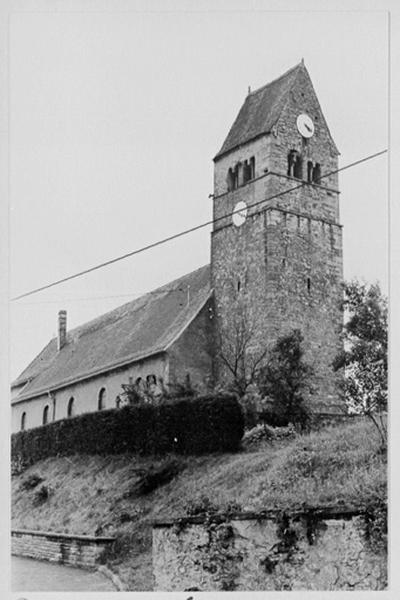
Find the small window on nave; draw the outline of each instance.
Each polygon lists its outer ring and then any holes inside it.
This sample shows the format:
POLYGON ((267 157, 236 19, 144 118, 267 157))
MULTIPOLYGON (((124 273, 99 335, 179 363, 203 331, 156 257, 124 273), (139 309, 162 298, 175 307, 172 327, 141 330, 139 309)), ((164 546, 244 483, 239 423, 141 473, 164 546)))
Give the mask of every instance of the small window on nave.
POLYGON ((44 408, 43 413, 42 424, 44 425, 48 423, 49 421, 49 405, 46 405, 44 408))
POLYGON ((146 378, 146 382, 148 386, 151 385, 156 385, 157 383, 156 376, 153 374, 148 374, 146 378))
POLYGON ((103 386, 100 391, 98 397, 98 410, 102 410, 105 409, 106 405, 106 390, 103 386))
POLYGON ((67 413, 67 417, 70 418, 74 416, 74 399, 75 398, 71 397, 68 402, 67 413))
POLYGON ((26 412, 23 412, 21 416, 21 422, 20 427, 21 431, 24 431, 26 427, 26 412))

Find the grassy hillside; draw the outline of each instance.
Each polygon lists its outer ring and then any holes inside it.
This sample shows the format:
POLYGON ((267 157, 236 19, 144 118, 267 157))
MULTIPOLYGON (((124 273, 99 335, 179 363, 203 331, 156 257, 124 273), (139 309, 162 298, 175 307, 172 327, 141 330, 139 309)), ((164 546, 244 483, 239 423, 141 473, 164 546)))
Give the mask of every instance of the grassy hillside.
POLYGON ((158 518, 169 518, 185 514, 189 506, 205 495, 222 508, 233 501, 247 511, 269 508, 292 509, 307 504, 368 504, 379 498, 386 499, 386 457, 379 452, 379 438, 369 421, 326 428, 321 431, 273 442, 261 442, 253 448, 238 453, 197 457, 142 458, 135 456, 92 457, 80 456, 49 459, 36 464, 19 476, 13 478, 13 527, 76 533, 118 535, 115 553, 107 559, 108 563, 128 585, 131 590, 152 590, 151 557, 151 521, 158 518), (172 464, 176 475, 168 482, 150 491, 153 479, 145 476, 172 464), (29 488, 35 474, 43 479, 35 487, 29 488))

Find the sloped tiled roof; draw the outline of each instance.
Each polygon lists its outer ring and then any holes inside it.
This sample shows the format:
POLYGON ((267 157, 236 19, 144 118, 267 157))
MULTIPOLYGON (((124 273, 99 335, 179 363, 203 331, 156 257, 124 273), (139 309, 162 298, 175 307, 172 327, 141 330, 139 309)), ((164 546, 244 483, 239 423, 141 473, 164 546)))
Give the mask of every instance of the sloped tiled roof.
POLYGON ((57 339, 53 338, 41 352, 13 383, 12 388, 26 383, 19 395, 15 398, 14 402, 37 395, 78 380, 102 373, 123 364, 127 364, 163 351, 176 339, 198 313, 211 294, 210 275, 210 266, 206 265, 170 283, 105 314, 67 333, 67 344, 58 353, 57 348, 57 339))
POLYGON ((269 133, 278 120, 284 105, 286 97, 295 81, 298 72, 300 68, 305 68, 303 63, 299 63, 281 76, 264 86, 250 93, 249 93, 220 150, 215 157, 214 161, 226 153, 262 134, 269 133))

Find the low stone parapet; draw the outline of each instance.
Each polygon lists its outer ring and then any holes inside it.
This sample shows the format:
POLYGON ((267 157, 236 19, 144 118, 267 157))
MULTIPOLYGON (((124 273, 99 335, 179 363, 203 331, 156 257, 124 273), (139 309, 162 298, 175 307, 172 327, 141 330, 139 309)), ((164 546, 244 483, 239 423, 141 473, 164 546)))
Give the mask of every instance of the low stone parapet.
POLYGON ((66 534, 19 529, 11 531, 11 552, 15 555, 64 564, 84 568, 94 568, 97 564, 105 549, 111 546, 115 539, 111 537, 102 537, 66 534))

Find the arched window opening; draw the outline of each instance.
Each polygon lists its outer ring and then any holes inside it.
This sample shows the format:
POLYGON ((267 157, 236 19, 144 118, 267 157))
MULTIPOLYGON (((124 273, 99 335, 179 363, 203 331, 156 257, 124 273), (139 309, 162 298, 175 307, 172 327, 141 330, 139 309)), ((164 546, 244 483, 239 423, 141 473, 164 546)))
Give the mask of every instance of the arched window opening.
POLYGON ((307 281, 307 290, 309 294, 311 291, 311 280, 308 276, 307 281))
POLYGON ((313 165, 312 161, 308 161, 307 166, 307 180, 310 184, 313 180, 313 165))
POLYGON ((296 160, 297 155, 297 151, 293 150, 291 150, 288 155, 288 164, 287 175, 293 177, 294 175, 294 167, 296 160))
POLYGON ((255 177, 255 158, 254 156, 250 158, 250 179, 254 179, 255 177))
POLYGON ((303 163, 301 155, 295 150, 291 150, 288 155, 288 166, 287 175, 295 178, 302 179, 302 173, 303 163))
POLYGON ((49 421, 49 405, 44 406, 43 415, 42 424, 44 425, 48 423, 49 421))
POLYGON ((238 279, 237 284, 237 289, 238 293, 240 292, 241 288, 241 283, 240 279, 238 279))
POLYGON ((321 167, 319 163, 316 163, 314 168, 313 171, 312 179, 314 183, 320 184, 321 172, 321 167))
POLYGON ((239 175, 240 167, 239 163, 234 167, 233 174, 234 178, 233 183, 233 189, 237 189, 239 186, 239 175))
POLYGON ((115 402, 116 406, 116 408, 120 408, 121 406, 121 399, 119 395, 117 395, 116 398, 115 402))
POLYGON ((98 397, 98 410, 102 410, 105 409, 106 405, 106 390, 103 386, 100 391, 98 397))
POLYGON ((231 167, 230 169, 229 167, 227 178, 227 186, 228 192, 233 190, 234 188, 234 180, 235 182, 234 174, 231 167))
POLYGON ((74 416, 74 399, 75 398, 71 397, 68 402, 67 413, 67 417, 70 418, 74 416))
POLYGON ((146 378, 146 382, 148 386, 152 385, 156 385, 157 382, 156 377, 154 374, 148 374, 146 378))
POLYGON ((24 431, 26 427, 26 412, 23 412, 21 416, 21 422, 20 427, 21 431, 24 431))
POLYGON ((294 177, 298 179, 302 179, 303 177, 303 164, 302 157, 298 154, 297 153, 296 161, 294 165, 294 177))
POLYGON ((250 165, 249 165, 247 160, 245 160, 243 167, 243 184, 247 183, 251 178, 251 170, 250 165))

